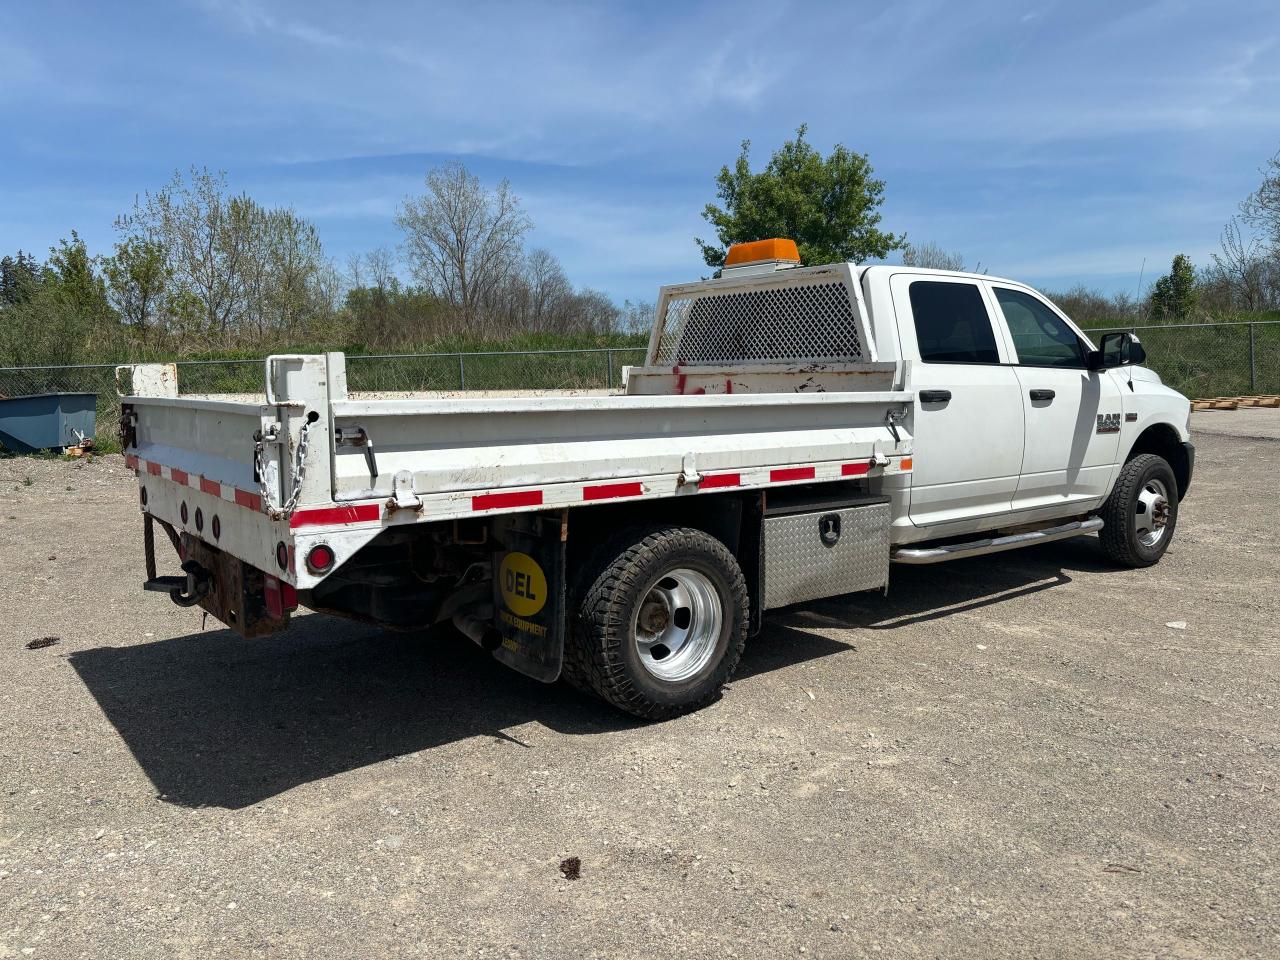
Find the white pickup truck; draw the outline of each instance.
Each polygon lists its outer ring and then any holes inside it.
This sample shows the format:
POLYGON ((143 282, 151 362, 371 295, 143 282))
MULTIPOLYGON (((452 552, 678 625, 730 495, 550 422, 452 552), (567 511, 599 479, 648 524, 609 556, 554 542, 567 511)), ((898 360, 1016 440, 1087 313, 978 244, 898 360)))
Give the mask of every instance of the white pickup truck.
POLYGON ((622 393, 350 394, 342 354, 271 356, 261 396, 184 396, 171 364, 132 365, 120 423, 127 459, 139 476, 149 589, 165 591, 180 605, 198 605, 247 636, 282 630, 298 606, 404 630, 450 621, 503 663, 542 681, 566 680, 635 715, 658 720, 702 706, 718 695, 765 610, 887 585, 891 563, 928 564, 1098 532, 1104 553, 1125 567, 1154 565, 1170 543, 1193 470, 1188 401, 1141 366, 1143 347, 1127 332, 1105 335, 1099 349, 1051 302, 1026 285, 987 276, 890 266, 799 266, 793 243, 775 240, 735 246, 720 278, 662 288, 645 366, 627 368, 622 393), (162 528, 178 553, 181 575, 157 575, 154 526, 162 528))

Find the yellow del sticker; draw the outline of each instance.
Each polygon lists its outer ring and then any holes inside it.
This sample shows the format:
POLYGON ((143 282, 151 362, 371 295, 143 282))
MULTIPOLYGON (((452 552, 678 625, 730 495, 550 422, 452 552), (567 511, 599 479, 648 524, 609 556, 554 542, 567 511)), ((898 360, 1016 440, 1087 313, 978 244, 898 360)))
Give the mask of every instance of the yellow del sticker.
POLYGON ((499 569, 499 582, 504 602, 509 609, 518 616, 527 617, 538 613, 546 603, 547 583, 543 570, 533 558, 523 552, 510 552, 503 557, 499 569))

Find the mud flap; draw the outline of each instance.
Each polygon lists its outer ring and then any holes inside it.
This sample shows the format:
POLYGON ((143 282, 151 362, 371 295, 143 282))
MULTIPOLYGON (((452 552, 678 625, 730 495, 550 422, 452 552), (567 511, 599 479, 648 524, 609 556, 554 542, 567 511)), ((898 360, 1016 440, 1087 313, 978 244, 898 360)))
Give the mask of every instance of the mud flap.
POLYGON ((493 554, 493 581, 494 623, 503 640, 492 655, 507 666, 539 681, 550 683, 559 678, 563 659, 565 623, 565 551, 561 518, 526 513, 495 519, 495 538, 503 548, 493 554))

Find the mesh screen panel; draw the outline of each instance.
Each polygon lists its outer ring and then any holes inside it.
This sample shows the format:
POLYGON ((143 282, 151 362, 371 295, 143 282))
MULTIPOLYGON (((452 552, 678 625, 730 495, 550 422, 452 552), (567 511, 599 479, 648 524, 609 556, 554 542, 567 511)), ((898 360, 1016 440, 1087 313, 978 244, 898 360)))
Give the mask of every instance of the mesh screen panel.
POLYGON ((865 359, 849 294, 842 283, 829 281, 808 284, 749 289, 668 299, 655 361, 657 365, 707 365, 795 360, 853 362, 865 359))

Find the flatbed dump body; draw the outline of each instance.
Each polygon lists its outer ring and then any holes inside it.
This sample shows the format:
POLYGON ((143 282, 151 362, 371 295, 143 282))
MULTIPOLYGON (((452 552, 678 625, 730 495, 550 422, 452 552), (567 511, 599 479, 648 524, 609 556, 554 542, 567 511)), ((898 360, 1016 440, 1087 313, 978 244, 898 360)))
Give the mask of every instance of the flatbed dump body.
MULTIPOLYGON (((604 501, 693 496, 713 490, 761 488, 903 472, 910 438, 900 427, 896 443, 885 419, 889 410, 909 402, 911 394, 901 391, 525 397, 346 399, 342 391, 343 357, 332 354, 291 363, 310 372, 304 408, 286 396, 280 405, 182 397, 128 397, 125 402, 134 421, 129 458, 143 476, 169 482, 148 490, 150 515, 182 528, 181 506, 218 510, 218 498, 248 510, 232 525, 223 520, 219 548, 255 566, 272 557, 279 541, 292 548, 314 536, 342 535, 344 549, 353 549, 387 525, 460 519, 488 514, 587 505, 604 501), (304 457, 297 454, 304 424, 307 441, 304 457), (281 424, 293 420, 297 431, 287 437, 281 424), (296 486, 300 495, 291 510, 284 510, 296 486)), ((323 578, 302 568, 282 569, 276 576, 303 589, 323 578)), ((269 360, 266 366, 280 371, 288 361, 269 360)))

